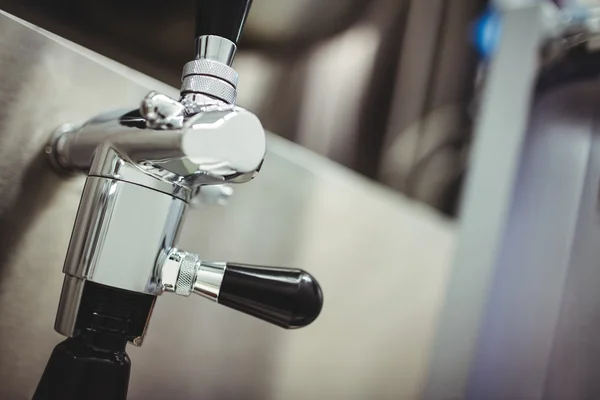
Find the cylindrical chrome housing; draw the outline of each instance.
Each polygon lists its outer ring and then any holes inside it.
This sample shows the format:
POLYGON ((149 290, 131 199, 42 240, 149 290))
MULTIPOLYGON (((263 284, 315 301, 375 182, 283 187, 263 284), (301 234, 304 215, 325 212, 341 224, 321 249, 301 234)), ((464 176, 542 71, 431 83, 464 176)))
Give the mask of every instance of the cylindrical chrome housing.
POLYGON ((160 294, 157 277, 153 268, 157 263, 160 253, 166 254, 173 247, 186 206, 185 201, 139 185, 112 179, 90 176, 87 180, 77 216, 63 271, 67 275, 91 280, 98 283, 127 290, 150 294, 160 294))
POLYGON ((196 45, 196 59, 203 59, 212 60, 230 66, 232 65, 236 50, 236 45, 231 41, 223 37, 212 35, 204 35, 197 38, 195 43, 196 45))
POLYGON ((82 290, 82 283, 86 280, 117 288, 135 292, 157 295, 162 292, 161 279, 161 266, 168 253, 174 245, 187 204, 180 199, 158 191, 131 183, 109 178, 90 176, 87 180, 80 204, 63 270, 66 275, 56 320, 56 330, 65 335, 70 336, 74 328, 82 290))

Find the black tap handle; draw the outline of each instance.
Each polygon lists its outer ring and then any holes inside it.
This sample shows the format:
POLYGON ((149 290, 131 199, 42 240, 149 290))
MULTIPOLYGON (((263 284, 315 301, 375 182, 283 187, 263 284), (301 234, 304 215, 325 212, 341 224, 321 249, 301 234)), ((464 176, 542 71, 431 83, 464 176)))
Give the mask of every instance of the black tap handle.
POLYGON ((237 44, 252 2, 252 0, 197 0, 196 5, 196 28, 195 37, 206 35, 214 35, 223 37, 237 44))
POLYGON ((314 321, 321 311, 323 300, 322 291, 317 281, 309 274, 302 270, 265 267, 227 263, 218 299, 219 303, 287 329, 303 327, 314 321))

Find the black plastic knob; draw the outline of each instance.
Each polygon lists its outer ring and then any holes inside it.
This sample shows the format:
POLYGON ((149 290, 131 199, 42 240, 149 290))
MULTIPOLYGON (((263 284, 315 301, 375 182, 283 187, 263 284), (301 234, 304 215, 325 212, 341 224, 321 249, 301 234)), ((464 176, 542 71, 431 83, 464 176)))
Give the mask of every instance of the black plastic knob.
POLYGON ((223 37, 237 44, 252 2, 252 0, 197 0, 196 5, 196 38, 205 35, 214 35, 223 37))
POLYGON ((317 281, 309 274, 303 270, 265 267, 228 263, 221 286, 218 301, 221 304, 285 328, 289 329, 303 327, 314 321, 318 316, 322 308, 323 296, 321 289, 317 281))

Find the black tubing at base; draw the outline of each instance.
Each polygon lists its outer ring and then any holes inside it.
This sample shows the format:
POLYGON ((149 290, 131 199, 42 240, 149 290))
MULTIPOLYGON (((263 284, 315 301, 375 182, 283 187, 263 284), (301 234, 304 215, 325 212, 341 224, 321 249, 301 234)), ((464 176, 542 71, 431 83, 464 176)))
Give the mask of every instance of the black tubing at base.
POLYGON ((123 290, 87 281, 84 287, 77 318, 74 336, 58 344, 53 351, 32 400, 125 400, 127 396, 131 364, 130 360, 125 351, 127 342, 143 335, 148 320, 155 300, 155 296, 123 290))
POLYGON ((85 334, 75 338, 69 338, 57 345, 50 358, 32 400, 126 400, 128 388, 131 364, 128 356, 125 351, 126 339, 120 342, 112 338, 85 334), (104 347, 113 347, 110 351, 96 347, 99 343, 104 347))

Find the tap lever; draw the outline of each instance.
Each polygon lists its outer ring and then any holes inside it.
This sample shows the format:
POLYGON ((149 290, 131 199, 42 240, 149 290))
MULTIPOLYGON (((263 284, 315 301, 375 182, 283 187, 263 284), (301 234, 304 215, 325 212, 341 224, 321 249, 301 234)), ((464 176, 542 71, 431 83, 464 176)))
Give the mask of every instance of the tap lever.
POLYGON ((314 321, 318 316, 322 308, 323 298, 320 286, 313 276, 300 269, 290 269, 227 263, 218 297, 218 303, 245 313, 287 329, 303 327, 314 321))
POLYGON ((163 264, 161 282, 163 291, 173 292, 184 297, 194 293, 226 306, 287 329, 297 328, 309 325, 318 317, 322 307, 323 295, 319 284, 313 276, 303 270, 249 265, 234 263, 201 261, 198 255, 173 248, 163 264))

